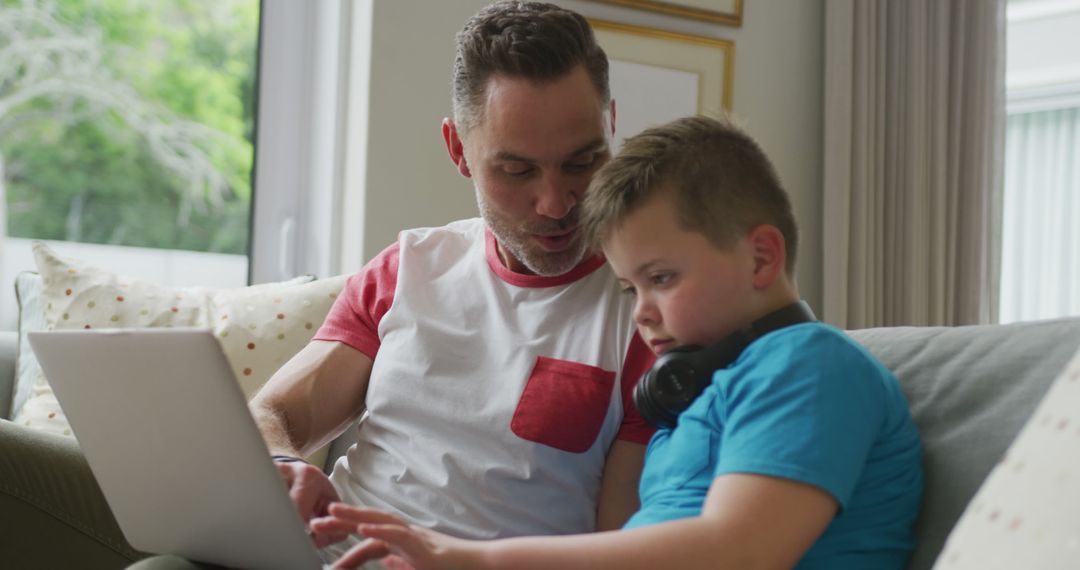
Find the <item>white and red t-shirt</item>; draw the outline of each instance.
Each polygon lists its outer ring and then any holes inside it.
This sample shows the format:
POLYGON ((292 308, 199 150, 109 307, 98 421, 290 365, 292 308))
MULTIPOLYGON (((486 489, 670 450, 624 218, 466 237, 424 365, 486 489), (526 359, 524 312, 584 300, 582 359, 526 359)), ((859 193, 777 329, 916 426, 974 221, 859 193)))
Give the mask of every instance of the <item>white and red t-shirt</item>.
POLYGON ((620 293, 613 273, 600 256, 588 259, 567 274, 554 278, 512 273, 499 261, 494 238, 481 219, 470 219, 439 228, 409 230, 350 279, 315 339, 345 342, 375 359, 365 402, 370 413, 358 431, 358 441, 335 466, 331 479, 345 502, 387 509, 417 524, 461 537, 481 539, 523 535, 581 533, 594 531, 598 493, 606 455, 616 438, 646 444, 653 431, 637 414, 631 402, 632 388, 654 358, 635 331, 632 299, 620 293))

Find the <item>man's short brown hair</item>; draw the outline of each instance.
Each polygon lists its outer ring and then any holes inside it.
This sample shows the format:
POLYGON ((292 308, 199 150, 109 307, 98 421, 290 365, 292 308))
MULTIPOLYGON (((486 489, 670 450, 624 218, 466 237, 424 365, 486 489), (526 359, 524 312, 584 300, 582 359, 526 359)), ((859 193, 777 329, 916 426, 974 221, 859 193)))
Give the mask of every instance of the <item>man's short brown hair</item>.
POLYGON ((780 229, 786 244, 786 271, 793 275, 798 243, 797 229, 789 199, 772 164, 754 139, 729 121, 696 116, 676 120, 627 139, 618 154, 595 174, 583 202, 583 229, 586 239, 597 248, 609 237, 630 213, 651 197, 662 193, 671 200, 681 225, 685 230, 701 233, 720 249, 729 249, 757 225, 770 224, 780 229))
POLYGON ((457 35, 456 57, 453 69, 453 110, 455 122, 460 130, 466 131, 482 121, 483 104, 489 81, 493 75, 521 77, 541 82, 560 78, 579 65, 583 65, 599 95, 601 104, 606 106, 610 100, 608 61, 606 55, 596 42, 594 34, 586 19, 575 12, 550 4, 534 2, 504 1, 489 5, 472 17, 457 35))

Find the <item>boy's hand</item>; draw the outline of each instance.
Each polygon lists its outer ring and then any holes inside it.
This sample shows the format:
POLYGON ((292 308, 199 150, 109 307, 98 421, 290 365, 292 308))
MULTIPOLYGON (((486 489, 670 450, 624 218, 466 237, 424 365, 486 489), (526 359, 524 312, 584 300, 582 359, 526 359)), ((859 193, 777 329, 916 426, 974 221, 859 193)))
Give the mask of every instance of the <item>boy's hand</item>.
POLYGON ((342 569, 356 568, 368 561, 381 559, 388 569, 413 568, 417 570, 451 570, 461 568, 478 568, 478 561, 474 558, 475 550, 470 541, 453 538, 427 529, 411 526, 394 516, 376 509, 355 507, 340 503, 333 503, 329 509, 330 516, 313 520, 310 525, 317 534, 336 535, 344 533, 354 533, 367 538, 336 561, 332 567, 342 569), (404 562, 408 566, 398 566, 404 562))

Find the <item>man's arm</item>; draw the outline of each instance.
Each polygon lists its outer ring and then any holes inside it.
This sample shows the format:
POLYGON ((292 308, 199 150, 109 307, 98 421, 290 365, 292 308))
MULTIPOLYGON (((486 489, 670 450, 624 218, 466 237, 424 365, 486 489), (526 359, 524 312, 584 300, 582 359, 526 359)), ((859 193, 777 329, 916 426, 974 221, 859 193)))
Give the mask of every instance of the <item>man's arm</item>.
POLYGON ((645 445, 623 440, 615 440, 606 459, 599 495, 596 531, 614 530, 622 527, 634 512, 639 509, 638 487, 646 449, 645 445))
POLYGON ((327 341, 312 341, 276 372, 251 401, 249 406, 257 424, 272 453, 297 456, 303 456, 311 453, 338 435, 362 413, 373 360, 365 354, 343 343, 327 341))
MULTIPOLYGON (((271 453, 299 457, 309 454, 341 433, 363 411, 366 391, 373 362, 367 355, 343 343, 330 341, 312 341, 284 365, 264 386, 248 404, 271 453)), ((288 488, 290 497, 304 521, 327 514, 329 505, 341 499, 320 467, 298 462, 277 462, 277 467, 288 488)), ((346 539, 346 533, 312 532, 312 540, 318 548, 346 539)))
POLYGON ((624 415, 616 441, 610 448, 604 467, 598 503, 596 531, 619 529, 639 508, 639 483, 648 441, 655 431, 653 427, 647 424, 637 411, 633 402, 633 391, 638 381, 655 361, 655 356, 638 333, 634 332, 627 349, 621 374, 620 386, 624 415))

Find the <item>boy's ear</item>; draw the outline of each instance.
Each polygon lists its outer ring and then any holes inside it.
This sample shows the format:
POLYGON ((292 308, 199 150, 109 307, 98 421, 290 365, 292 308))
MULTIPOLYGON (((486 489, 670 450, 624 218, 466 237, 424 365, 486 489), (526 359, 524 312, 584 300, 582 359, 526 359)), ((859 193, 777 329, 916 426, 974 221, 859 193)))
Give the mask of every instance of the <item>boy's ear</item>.
POLYGON ((444 118, 442 122, 442 134, 449 154, 452 161, 460 174, 466 177, 472 177, 464 154, 463 145, 455 124, 451 118, 444 118))
POLYGON ((777 227, 767 224, 763 224, 752 229, 747 238, 753 253, 754 262, 753 285, 755 289, 768 289, 786 270, 786 247, 783 235, 777 227))

